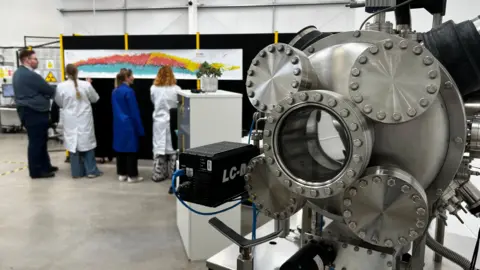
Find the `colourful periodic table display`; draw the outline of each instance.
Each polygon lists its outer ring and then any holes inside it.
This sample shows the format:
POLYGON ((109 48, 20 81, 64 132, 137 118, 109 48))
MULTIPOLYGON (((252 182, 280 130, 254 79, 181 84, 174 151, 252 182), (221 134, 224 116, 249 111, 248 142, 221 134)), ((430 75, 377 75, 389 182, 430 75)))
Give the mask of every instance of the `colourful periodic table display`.
POLYGON ((97 50, 65 50, 65 64, 75 64, 79 70, 79 77, 102 78, 114 78, 121 68, 131 68, 136 78, 155 78, 159 68, 166 65, 171 66, 177 79, 197 79, 196 74, 200 66, 203 62, 207 62, 215 66, 223 69, 223 76, 219 79, 228 80, 242 80, 242 71, 243 53, 241 49, 207 49, 203 50, 97 50))

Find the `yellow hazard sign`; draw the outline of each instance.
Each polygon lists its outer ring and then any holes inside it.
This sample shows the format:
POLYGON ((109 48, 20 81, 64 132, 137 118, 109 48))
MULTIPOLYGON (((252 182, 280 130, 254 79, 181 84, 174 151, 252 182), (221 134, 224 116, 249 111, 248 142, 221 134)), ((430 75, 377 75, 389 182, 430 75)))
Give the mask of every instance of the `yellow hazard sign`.
POLYGON ((52 60, 47 60, 46 63, 46 68, 49 69, 54 69, 54 61, 52 60))
POLYGON ((57 80, 51 71, 50 71, 45 78, 46 81, 50 83, 54 83, 58 81, 57 80))

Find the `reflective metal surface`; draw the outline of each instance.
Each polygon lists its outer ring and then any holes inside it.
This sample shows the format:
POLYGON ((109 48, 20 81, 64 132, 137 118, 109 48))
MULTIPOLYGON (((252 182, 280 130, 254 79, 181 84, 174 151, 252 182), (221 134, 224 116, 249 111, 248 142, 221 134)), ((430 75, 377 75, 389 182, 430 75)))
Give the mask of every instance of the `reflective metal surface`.
POLYGON ((363 112, 366 116, 375 121, 389 124, 406 122, 418 117, 430 108, 431 104, 435 101, 438 94, 441 80, 439 66, 432 54, 423 50, 417 42, 406 40, 395 41, 389 39, 376 43, 364 51, 357 59, 350 70, 350 76, 349 85, 351 98, 363 112))
POLYGON ((343 216, 347 225, 362 240, 375 245, 387 247, 400 246, 405 246, 418 237, 423 234, 428 224, 428 203, 426 195, 423 189, 412 176, 398 168, 377 166, 368 168, 364 176, 356 181, 344 192, 343 203, 343 216))
POLYGON ((304 206, 307 200, 303 197, 293 193, 287 188, 282 185, 270 171, 270 169, 266 163, 267 162, 264 156, 260 156, 250 161, 248 168, 248 172, 245 177, 246 181, 246 189, 249 193, 251 198, 256 205, 257 209, 263 214, 269 217, 281 220, 287 219, 294 214, 304 206))
POLYGON ((275 105, 290 94, 301 90, 316 89, 319 85, 317 76, 313 71, 310 62, 305 54, 301 51, 289 45, 288 44, 271 44, 261 51, 253 61, 247 73, 248 77, 246 83, 247 93, 251 102, 259 111, 266 112, 272 112, 274 104, 275 105))

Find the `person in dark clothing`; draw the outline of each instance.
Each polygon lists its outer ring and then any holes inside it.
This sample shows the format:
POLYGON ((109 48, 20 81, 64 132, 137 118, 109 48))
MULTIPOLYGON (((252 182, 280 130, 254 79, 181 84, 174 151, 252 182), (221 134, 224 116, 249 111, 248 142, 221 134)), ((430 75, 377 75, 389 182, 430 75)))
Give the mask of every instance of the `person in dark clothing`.
POLYGON ((139 147, 139 137, 145 135, 135 94, 133 90, 130 86, 133 82, 134 78, 131 70, 121 70, 117 77, 116 89, 112 92, 113 128, 113 147, 117 154, 117 172, 120 181, 127 181, 130 183, 143 182, 143 177, 138 176, 138 165, 137 154, 139 147))
POLYGON ((28 137, 28 160, 30 177, 33 179, 54 177, 59 168, 51 166, 50 158, 47 150, 47 146, 49 122, 49 113, 51 104, 50 100, 54 97, 55 91, 41 76, 34 72, 38 65, 38 60, 33 50, 22 50, 19 55, 20 60, 22 64, 15 72, 13 76, 13 84, 17 109, 22 125, 26 128, 28 137))

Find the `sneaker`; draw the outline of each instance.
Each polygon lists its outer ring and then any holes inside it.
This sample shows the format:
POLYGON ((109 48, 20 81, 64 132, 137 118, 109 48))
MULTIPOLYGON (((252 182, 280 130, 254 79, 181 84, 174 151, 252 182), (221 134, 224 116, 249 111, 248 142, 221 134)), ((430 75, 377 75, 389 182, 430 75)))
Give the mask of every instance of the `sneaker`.
POLYGON ((121 174, 118 178, 119 181, 123 182, 127 181, 128 177, 126 176, 122 176, 121 174))
MULTIPOLYGON (((87 177, 91 179, 99 177, 103 175, 103 173, 101 172, 97 174, 95 174, 87 175, 87 177)), ((121 179, 120 181, 122 181, 121 179)))
POLYGON ((143 177, 138 177, 130 178, 129 176, 128 181, 129 183, 133 183, 142 182, 144 180, 143 177))

